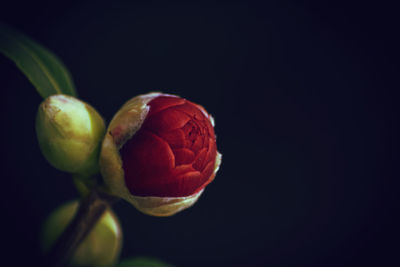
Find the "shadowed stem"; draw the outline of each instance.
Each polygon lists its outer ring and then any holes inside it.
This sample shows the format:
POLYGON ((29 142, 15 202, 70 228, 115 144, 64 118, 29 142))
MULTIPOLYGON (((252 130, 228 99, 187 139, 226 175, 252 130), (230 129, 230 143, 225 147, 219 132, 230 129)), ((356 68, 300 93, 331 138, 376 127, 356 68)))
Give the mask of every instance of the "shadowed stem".
POLYGON ((88 195, 81 200, 77 213, 71 222, 63 233, 52 247, 45 259, 46 266, 57 266, 59 267, 67 265, 81 241, 87 236, 105 211, 117 200, 117 198, 104 194, 93 188, 88 195))

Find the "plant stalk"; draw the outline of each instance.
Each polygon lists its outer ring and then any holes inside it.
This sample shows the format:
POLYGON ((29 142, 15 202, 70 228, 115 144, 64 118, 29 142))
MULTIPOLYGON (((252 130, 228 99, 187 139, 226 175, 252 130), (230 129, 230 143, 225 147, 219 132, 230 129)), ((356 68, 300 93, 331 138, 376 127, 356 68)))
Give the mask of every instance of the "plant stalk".
POLYGON ((61 236, 57 240, 45 258, 45 266, 57 267, 66 266, 70 261, 70 260, 78 246, 90 232, 107 209, 111 207, 112 203, 116 200, 116 198, 103 194, 94 188, 90 192, 87 196, 82 199, 77 212, 73 219, 61 236))

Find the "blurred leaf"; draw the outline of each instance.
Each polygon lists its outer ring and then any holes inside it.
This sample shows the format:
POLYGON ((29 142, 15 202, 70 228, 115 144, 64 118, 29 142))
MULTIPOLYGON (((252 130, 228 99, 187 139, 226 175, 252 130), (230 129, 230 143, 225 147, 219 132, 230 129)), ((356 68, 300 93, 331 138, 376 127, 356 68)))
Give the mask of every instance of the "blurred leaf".
POLYGON ((61 61, 52 53, 45 48, 21 33, 1 23, 0 24, 0 52, 10 59, 15 62, 18 67, 27 77, 36 88, 40 95, 44 98, 54 94, 64 94, 76 96, 75 87, 70 74, 61 61))
POLYGON ((136 258, 124 260, 119 264, 118 263, 117 267, 174 267, 174 265, 171 265, 161 261, 157 259, 144 257, 136 257, 136 258))

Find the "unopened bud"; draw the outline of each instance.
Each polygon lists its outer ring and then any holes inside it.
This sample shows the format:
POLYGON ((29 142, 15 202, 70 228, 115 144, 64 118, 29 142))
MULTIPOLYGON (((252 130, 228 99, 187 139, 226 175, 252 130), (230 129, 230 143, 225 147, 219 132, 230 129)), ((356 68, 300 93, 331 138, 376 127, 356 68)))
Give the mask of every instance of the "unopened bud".
MULTIPOLYGON (((71 259, 71 264, 74 266, 113 266, 118 260, 122 246, 122 233, 119 221, 115 214, 108 208, 85 239, 80 243, 71 259)), ((72 220, 78 209, 79 201, 73 201, 63 205, 53 212, 45 221, 41 235, 41 246, 44 253, 48 252, 57 239, 63 232, 72 220)))
POLYGON ((93 107, 86 103, 73 97, 65 95, 53 95, 44 100, 39 107, 36 122, 36 131, 40 147, 43 154, 50 164, 60 170, 72 173, 79 173, 92 174, 98 172, 98 159, 101 143, 105 130, 105 125, 103 119, 93 107))
POLYGON ((110 123, 102 147, 100 158, 100 168, 104 181, 111 193, 132 203, 136 208, 144 213, 155 216, 170 216, 193 205, 202 193, 204 189, 214 178, 221 162, 221 156, 217 151, 214 129, 214 120, 203 107, 180 97, 161 93, 152 93, 138 96, 130 100, 119 110, 110 123))

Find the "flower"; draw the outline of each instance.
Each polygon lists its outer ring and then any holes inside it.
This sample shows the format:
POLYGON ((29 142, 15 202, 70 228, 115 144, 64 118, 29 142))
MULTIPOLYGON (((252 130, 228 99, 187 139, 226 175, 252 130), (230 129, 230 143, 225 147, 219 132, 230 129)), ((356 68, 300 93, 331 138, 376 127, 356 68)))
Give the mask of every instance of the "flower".
MULTIPOLYGON (((120 224, 118 218, 111 209, 107 209, 100 218, 94 227, 79 245, 71 258, 71 264, 74 266, 113 266, 118 261, 122 246, 122 233, 120 224)), ((41 234, 41 247, 43 252, 47 253, 58 238, 61 235, 73 218, 77 211, 79 202, 77 200, 66 203, 58 208, 45 220, 41 234)))
POLYGON ((221 162, 221 155, 217 152, 213 118, 207 113, 203 107, 180 97, 161 93, 152 93, 138 96, 128 101, 117 113, 111 121, 104 139, 100 156, 100 169, 110 193, 118 196, 130 202, 139 210, 147 214, 157 216, 168 216, 189 207, 195 203, 207 185, 213 180, 221 162))
POLYGON ((88 104, 74 97, 60 94, 47 97, 40 105, 37 113, 36 124, 36 130, 37 136, 41 150, 48 162, 56 168, 60 170, 72 173, 77 173, 89 175, 98 172, 98 158, 100 150, 101 142, 105 132, 105 125, 102 118, 95 109, 88 104))

